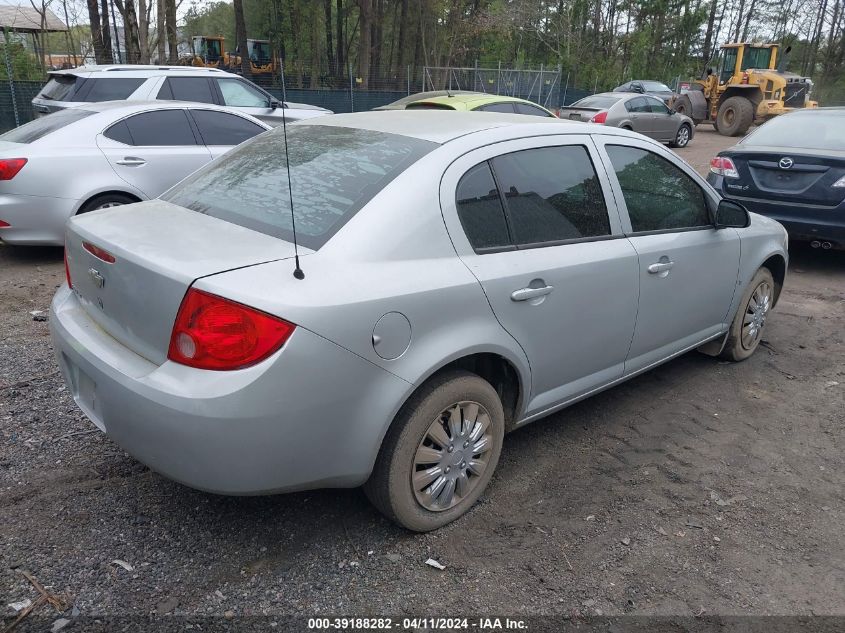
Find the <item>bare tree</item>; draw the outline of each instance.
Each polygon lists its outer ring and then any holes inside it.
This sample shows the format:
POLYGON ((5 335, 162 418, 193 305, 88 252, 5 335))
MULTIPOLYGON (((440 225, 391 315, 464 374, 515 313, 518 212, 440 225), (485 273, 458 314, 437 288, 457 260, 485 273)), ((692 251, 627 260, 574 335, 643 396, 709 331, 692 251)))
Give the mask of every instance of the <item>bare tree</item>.
POLYGON ((252 75, 250 57, 247 44, 247 37, 244 13, 243 0, 233 0, 234 9, 236 42, 237 50, 240 56, 242 73, 244 77, 251 78, 252 75))

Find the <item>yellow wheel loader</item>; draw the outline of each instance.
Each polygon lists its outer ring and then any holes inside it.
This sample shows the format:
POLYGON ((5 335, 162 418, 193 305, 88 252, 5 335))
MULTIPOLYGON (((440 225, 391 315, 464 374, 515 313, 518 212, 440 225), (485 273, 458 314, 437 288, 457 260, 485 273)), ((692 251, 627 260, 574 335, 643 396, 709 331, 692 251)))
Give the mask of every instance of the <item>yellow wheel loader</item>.
POLYGON ((787 48, 778 65, 779 46, 775 44, 730 43, 722 46, 719 59, 718 70, 708 69, 705 79, 681 85, 679 94, 672 99, 671 105, 674 109, 691 117, 695 123, 712 122, 719 133, 726 136, 744 135, 753 122, 761 123, 770 118, 800 108, 818 108, 818 103, 809 99, 813 84, 810 78, 783 71, 791 47, 787 48))
POLYGON ((182 65, 220 69, 233 72, 241 72, 241 56, 225 52, 225 38, 221 36, 194 36, 191 41, 192 53, 188 56, 182 58, 178 61, 182 65))

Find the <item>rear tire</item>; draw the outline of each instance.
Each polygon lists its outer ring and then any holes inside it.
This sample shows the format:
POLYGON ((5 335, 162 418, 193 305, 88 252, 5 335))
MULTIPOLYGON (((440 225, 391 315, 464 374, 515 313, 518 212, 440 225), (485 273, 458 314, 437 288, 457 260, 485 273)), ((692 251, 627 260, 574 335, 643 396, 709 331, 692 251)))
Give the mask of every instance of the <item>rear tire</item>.
POLYGON ((744 292, 736 314, 731 325, 725 345, 719 357, 736 362, 744 360, 752 355, 762 339, 766 319, 774 300, 774 291, 775 287, 773 277, 768 268, 761 267, 754 276, 744 292))
POLYGON ((77 214, 80 214, 95 210, 134 203, 140 200, 126 194, 116 193, 107 193, 95 197, 86 202, 79 210, 77 214))
POLYGON ((687 146, 692 135, 691 128, 687 123, 683 123, 679 128, 674 141, 669 145, 674 148, 682 148, 687 146))
POLYGON ((462 516, 474 505, 490 481, 500 456, 504 432, 504 415, 500 398, 490 383, 467 371, 455 370, 436 376, 418 390, 401 409, 384 438, 372 475, 364 486, 364 491, 375 507, 394 522, 412 531, 425 532, 439 528, 462 516))
POLYGON ((741 96, 735 96, 727 99, 720 105, 717 115, 717 129, 720 134, 727 136, 736 136, 745 134, 753 122, 754 112, 754 106, 749 100, 741 96))

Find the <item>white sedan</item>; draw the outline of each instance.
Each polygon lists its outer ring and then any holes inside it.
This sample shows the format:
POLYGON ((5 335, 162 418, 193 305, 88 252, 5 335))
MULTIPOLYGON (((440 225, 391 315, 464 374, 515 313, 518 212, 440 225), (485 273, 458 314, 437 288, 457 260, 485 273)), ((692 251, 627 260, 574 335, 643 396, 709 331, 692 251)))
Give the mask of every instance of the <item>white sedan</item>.
POLYGON ((208 104, 169 102, 146 103, 114 101, 88 104, 59 111, 16 128, 0 136, 0 240, 10 244, 35 245, 61 245, 64 241, 64 226, 68 218, 79 213, 155 198, 185 177, 240 143, 271 128, 253 117, 208 104))

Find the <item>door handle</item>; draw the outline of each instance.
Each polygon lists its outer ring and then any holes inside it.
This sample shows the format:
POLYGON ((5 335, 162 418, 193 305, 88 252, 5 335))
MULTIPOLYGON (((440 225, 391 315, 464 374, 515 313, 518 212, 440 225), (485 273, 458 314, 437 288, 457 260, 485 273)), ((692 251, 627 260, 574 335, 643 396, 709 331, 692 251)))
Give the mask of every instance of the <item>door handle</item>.
POLYGON ((116 164, 124 166, 141 166, 147 163, 146 161, 140 158, 130 157, 126 157, 121 160, 116 161, 116 164))
POLYGON ((657 274, 670 271, 669 270, 673 267, 674 263, 673 261, 667 261, 661 262, 654 263, 648 266, 648 272, 652 274, 657 274))
POLYGON ((514 291, 511 295, 511 299, 514 301, 524 301, 547 295, 553 291, 554 287, 548 284, 547 286, 538 288, 524 288, 514 291))

